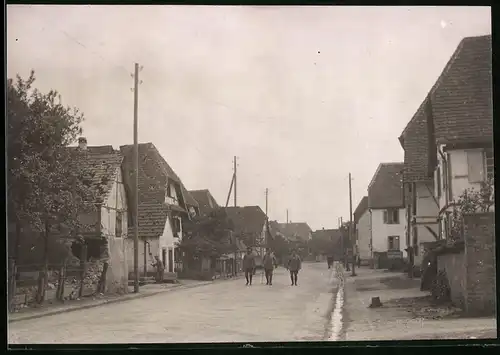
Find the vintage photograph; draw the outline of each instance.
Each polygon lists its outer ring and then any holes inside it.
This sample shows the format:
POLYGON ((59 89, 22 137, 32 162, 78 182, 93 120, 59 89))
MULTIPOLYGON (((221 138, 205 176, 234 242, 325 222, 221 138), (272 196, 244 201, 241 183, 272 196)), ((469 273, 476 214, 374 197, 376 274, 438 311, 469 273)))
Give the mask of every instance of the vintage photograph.
POLYGON ((491 8, 478 6, 402 7, 316 6, 84 5, 8 5, 6 14, 7 110, 6 150, 7 168, 8 344, 116 344, 337 342, 464 339, 473 342, 497 338, 491 8))

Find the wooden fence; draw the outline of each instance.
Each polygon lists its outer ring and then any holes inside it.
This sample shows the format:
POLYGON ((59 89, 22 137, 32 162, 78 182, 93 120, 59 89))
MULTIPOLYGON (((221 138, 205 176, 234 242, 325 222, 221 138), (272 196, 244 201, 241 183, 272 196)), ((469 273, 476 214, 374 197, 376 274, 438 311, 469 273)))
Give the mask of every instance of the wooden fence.
POLYGON ((73 264, 68 263, 50 264, 46 267, 40 264, 16 265, 13 260, 9 261, 8 279, 9 283, 8 292, 9 311, 46 302, 51 303, 80 298, 93 295, 104 291, 103 286, 104 281, 101 276, 106 274, 108 264, 97 261, 93 261, 85 263, 73 264))

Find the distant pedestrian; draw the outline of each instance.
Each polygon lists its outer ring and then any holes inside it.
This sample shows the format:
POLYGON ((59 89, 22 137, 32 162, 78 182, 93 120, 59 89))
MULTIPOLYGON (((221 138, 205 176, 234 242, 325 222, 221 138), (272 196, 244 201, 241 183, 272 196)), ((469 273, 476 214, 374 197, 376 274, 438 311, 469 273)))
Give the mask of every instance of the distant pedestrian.
POLYGON ((252 248, 248 247, 250 248, 247 248, 247 253, 244 255, 243 260, 243 267, 245 274, 246 281, 246 285, 250 285, 252 284, 252 280, 255 269, 255 258, 252 252, 252 248))
POLYGON ((329 256, 327 257, 327 261, 328 269, 330 269, 332 267, 333 263, 333 256, 329 256))
POLYGON ((155 261, 153 265, 156 269, 156 282, 158 283, 162 283, 164 278, 164 267, 163 263, 160 259, 159 256, 155 256, 155 261))
POLYGON ((263 260, 263 266, 265 271, 266 281, 266 285, 272 285, 272 280, 274 267, 276 263, 275 259, 271 252, 269 248, 267 248, 263 260))
POLYGON ((288 269, 290 273, 290 277, 292 282, 292 286, 297 286, 298 272, 300 271, 301 267, 301 260, 299 256, 295 250, 292 250, 292 254, 289 259, 287 265, 287 269, 288 269))

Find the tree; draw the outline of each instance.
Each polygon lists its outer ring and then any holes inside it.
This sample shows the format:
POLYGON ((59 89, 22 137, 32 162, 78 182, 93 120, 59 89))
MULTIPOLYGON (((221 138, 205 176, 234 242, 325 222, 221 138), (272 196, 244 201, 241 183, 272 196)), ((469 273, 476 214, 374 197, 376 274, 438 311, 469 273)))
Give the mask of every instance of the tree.
POLYGON ((78 110, 63 106, 58 93, 54 89, 45 94, 32 87, 36 79, 32 70, 29 77, 26 81, 18 75, 15 80, 8 79, 8 89, 7 118, 8 122, 7 137, 7 165, 8 217, 10 222, 16 224, 16 239, 20 238, 22 226, 27 226, 42 233, 45 243, 44 257, 45 261, 45 276, 48 268, 48 245, 49 237, 54 230, 65 228, 73 233, 93 227, 79 223, 78 215, 95 210, 95 190, 93 186, 93 176, 78 163, 81 156, 76 150, 69 149, 68 145, 75 142, 78 136, 82 133, 81 124, 84 118, 78 110))
POLYGON ((488 178, 486 181, 482 182, 479 189, 469 188, 463 191, 453 209, 451 216, 451 225, 449 239, 454 240, 454 241, 463 239, 463 218, 465 214, 480 212, 487 212, 494 204, 494 182, 492 178, 488 178))
POLYGON ((277 233, 269 239, 269 246, 274 253, 275 256, 278 260, 283 261, 285 257, 289 254, 289 242, 285 239, 281 233, 277 233))
POLYGON ((236 245, 230 242, 229 233, 233 230, 233 226, 231 222, 228 218, 224 210, 220 209, 213 212, 205 216, 198 216, 187 222, 185 226, 185 237, 177 244, 181 249, 191 255, 202 255, 219 256, 236 250, 236 245))

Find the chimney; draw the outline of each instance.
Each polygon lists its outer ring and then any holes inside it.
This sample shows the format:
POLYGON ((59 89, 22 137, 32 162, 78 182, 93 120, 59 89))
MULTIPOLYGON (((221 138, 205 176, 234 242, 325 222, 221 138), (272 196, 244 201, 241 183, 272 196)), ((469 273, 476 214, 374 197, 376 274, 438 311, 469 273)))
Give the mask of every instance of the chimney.
POLYGON ((82 150, 87 150, 87 139, 85 137, 81 137, 78 139, 79 147, 82 150))

